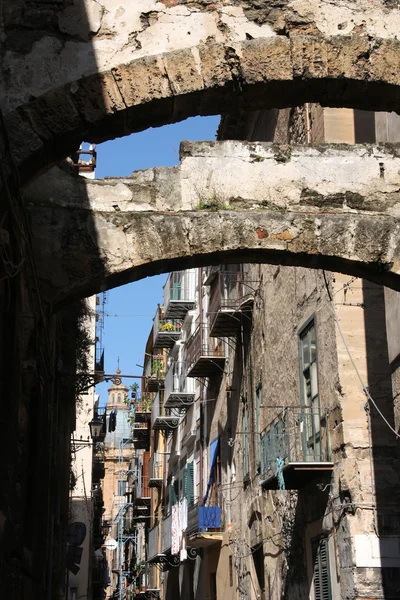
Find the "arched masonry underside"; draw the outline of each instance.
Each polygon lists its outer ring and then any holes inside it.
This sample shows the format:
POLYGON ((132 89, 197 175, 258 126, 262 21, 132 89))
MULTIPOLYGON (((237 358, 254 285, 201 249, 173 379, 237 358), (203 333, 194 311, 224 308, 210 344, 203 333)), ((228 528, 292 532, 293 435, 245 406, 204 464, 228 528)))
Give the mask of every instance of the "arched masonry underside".
POLYGON ((150 169, 133 173, 129 178, 90 180, 72 176, 57 167, 26 188, 26 200, 32 222, 34 248, 42 289, 47 300, 56 305, 73 298, 138 279, 144 276, 195 265, 229 262, 265 262, 323 268, 362 276, 400 290, 400 147, 325 145, 319 147, 283 146, 260 143, 226 141, 222 142, 183 142, 180 167, 150 169))
POLYGON ((82 140, 99 141, 183 119, 191 115, 228 113, 233 110, 293 106, 309 101, 334 106, 400 111, 400 40, 400 9, 380 0, 356 0, 350 4, 324 0, 291 0, 278 4, 253 0, 176 0, 60 0, 56 3, 27 6, 21 1, 5 2, 0 17, 2 21, 2 104, 13 154, 23 183, 73 151, 82 140))

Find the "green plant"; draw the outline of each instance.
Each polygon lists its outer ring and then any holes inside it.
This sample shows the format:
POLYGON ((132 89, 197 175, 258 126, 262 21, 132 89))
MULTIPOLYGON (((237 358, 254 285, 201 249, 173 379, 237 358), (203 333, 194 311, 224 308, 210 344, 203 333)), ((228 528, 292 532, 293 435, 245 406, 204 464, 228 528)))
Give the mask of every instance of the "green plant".
POLYGON ((175 331, 176 328, 174 324, 170 323, 164 323, 160 325, 160 330, 163 331, 175 331))
POLYGON ((153 358, 151 373, 151 376, 154 376, 158 378, 162 376, 161 375, 163 371, 163 359, 161 358, 153 358))

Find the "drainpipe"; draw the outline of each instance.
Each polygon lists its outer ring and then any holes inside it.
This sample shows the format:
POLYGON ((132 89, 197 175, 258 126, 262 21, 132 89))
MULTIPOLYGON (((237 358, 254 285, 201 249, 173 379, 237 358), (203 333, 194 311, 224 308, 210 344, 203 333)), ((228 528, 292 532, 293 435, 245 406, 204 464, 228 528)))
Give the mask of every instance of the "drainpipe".
MULTIPOLYGON (((204 387, 203 382, 201 379, 200 388, 200 454, 199 493, 199 501, 203 499, 203 478, 204 456, 203 458, 204 446, 203 442, 204 440, 204 426, 205 422, 204 415, 204 408, 207 403, 203 403, 204 397, 204 387)), ((201 267, 198 270, 198 287, 199 309, 200 335, 201 337, 203 331, 201 327, 203 311, 203 307, 202 305, 203 299, 202 294, 203 288, 202 284, 203 270, 201 267)), ((199 342, 202 343, 202 336, 199 342)))
POLYGON ((231 418, 230 411, 231 395, 231 391, 227 391, 227 429, 229 438, 228 439, 228 449, 227 472, 226 504, 227 529, 230 533, 232 523, 231 522, 231 472, 232 450, 232 444, 233 442, 231 434, 231 418))

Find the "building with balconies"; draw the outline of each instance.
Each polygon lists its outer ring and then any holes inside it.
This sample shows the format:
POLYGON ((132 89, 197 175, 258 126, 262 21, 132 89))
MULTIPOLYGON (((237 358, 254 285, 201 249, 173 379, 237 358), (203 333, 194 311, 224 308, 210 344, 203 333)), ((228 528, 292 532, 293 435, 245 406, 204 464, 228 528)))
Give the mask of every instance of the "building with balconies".
POLYGON ((199 317, 196 319, 194 331, 186 342, 186 353, 187 377, 195 377, 206 378, 214 376, 222 376, 224 372, 224 367, 226 359, 225 351, 225 346, 221 341, 211 337, 208 323, 199 317))
POLYGON ((168 275, 167 281, 164 287, 164 314, 166 319, 178 319, 183 320, 188 312, 194 309, 196 305, 196 281, 197 269, 190 269, 185 271, 179 271, 173 272, 168 275))
POLYGON ((154 319, 153 330, 153 349, 172 348, 177 341, 181 338, 181 331, 182 323, 181 319, 166 318, 160 305, 157 309, 154 319))
MULTIPOLYGON (((380 470, 371 471, 373 447, 368 431, 383 443, 381 424, 368 415, 356 375, 335 320, 331 299, 341 307, 338 320, 344 337, 348 336, 363 380, 374 383, 376 376, 364 344, 372 334, 363 318, 363 297, 369 300, 374 321, 382 314, 382 290, 353 278, 286 267, 232 265, 226 268, 199 269, 194 307, 181 316, 181 335, 167 352, 165 385, 158 393, 154 406, 149 481, 153 493, 148 552, 149 580, 163 598, 180 596, 181 590, 204 597, 264 597, 270 585, 270 598, 284 597, 289 588, 293 597, 331 600, 342 599, 341 572, 349 576, 353 586, 367 584, 360 565, 372 562, 366 538, 373 535, 375 547, 383 562, 390 536, 385 535, 377 507, 387 515, 386 504, 379 504, 379 493, 372 483, 380 478, 380 470), (356 564, 348 564, 342 548, 350 544, 356 564), (369 531, 371 513, 381 535, 369 531), (268 580, 268 573, 284 573, 285 577, 268 580), (354 448, 351 440, 358 439, 362 450, 354 448), (244 293, 242 283, 247 281, 249 293, 244 293), (334 515, 340 514, 340 526, 334 515)), ((376 360, 384 354, 387 333, 381 328, 372 335, 377 346, 369 348, 376 360)), ((374 389, 388 411, 393 398, 380 396, 379 386, 374 389)), ((390 449, 388 467, 394 480, 394 456, 390 449)), ((400 564, 400 557, 391 549, 391 564, 400 564)), ((388 366, 378 359, 384 373, 388 366)))

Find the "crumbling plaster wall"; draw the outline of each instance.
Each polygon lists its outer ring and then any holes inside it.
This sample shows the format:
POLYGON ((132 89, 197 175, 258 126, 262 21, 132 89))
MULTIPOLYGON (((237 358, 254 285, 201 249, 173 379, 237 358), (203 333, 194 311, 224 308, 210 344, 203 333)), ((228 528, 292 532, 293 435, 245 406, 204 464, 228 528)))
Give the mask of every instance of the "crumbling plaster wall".
POLYGON ((358 0, 349 7, 316 0, 312 5, 296 0, 277 6, 251 1, 233 2, 156 2, 146 0, 133 4, 129 2, 62 1, 43 5, 32 0, 29 4, 8 2, 2 5, 3 43, 1 97, 10 144, 21 182, 25 183, 75 150, 82 140, 101 141, 150 127, 178 121, 193 115, 227 113, 240 107, 248 110, 294 106, 310 101, 332 106, 354 106, 376 110, 398 110, 398 72, 392 67, 399 61, 400 45, 396 36, 399 29, 399 10, 377 1, 358 0))
POLYGON ((1 15, 3 27, 3 91, 6 112, 49 90, 92 74, 97 71, 107 71, 137 58, 146 57, 212 42, 229 45, 242 40, 294 35, 339 36, 359 35, 396 40, 400 25, 400 11, 378 0, 359 0, 348 6, 320 0, 309 3, 299 0, 293 0, 276 5, 252 0, 219 0, 212 2, 205 0, 139 0, 133 3, 128 0, 64 0, 44 5, 34 1, 27 3, 13 0, 2 4, 1 15))

